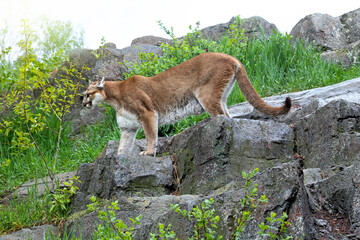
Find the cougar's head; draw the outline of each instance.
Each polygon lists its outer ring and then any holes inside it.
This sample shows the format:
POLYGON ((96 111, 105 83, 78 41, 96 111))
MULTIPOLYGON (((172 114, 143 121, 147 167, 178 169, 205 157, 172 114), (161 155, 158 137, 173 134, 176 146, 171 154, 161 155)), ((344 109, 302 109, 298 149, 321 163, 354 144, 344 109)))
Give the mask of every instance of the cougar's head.
POLYGON ((102 90, 104 89, 105 83, 105 79, 104 77, 99 81, 98 81, 91 83, 87 89, 82 93, 83 97, 83 106, 87 107, 91 107, 94 104, 98 104, 104 101, 105 100, 105 96, 103 94, 102 90))

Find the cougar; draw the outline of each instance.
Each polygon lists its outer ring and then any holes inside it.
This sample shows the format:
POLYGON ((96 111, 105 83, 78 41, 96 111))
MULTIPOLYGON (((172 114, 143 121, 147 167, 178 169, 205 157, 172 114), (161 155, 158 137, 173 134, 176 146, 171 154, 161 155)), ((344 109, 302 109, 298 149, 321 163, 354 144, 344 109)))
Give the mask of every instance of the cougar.
POLYGON ((236 58, 225 54, 207 52, 193 58, 152 77, 147 77, 135 75, 123 81, 107 81, 103 78, 91 84, 83 94, 83 105, 87 107, 105 102, 115 109, 118 126, 121 130, 121 138, 117 154, 128 154, 132 150, 138 129, 143 127, 147 142, 147 150, 140 152, 140 155, 155 155, 158 135, 158 125, 166 123, 173 123, 190 115, 198 115, 205 111, 212 117, 220 115, 230 117, 226 102, 236 80, 243 94, 249 103, 257 110, 269 115, 278 115, 287 113, 291 107, 291 101, 289 97, 285 99, 285 103, 280 107, 274 107, 267 104, 258 94, 250 82, 244 67, 236 58))

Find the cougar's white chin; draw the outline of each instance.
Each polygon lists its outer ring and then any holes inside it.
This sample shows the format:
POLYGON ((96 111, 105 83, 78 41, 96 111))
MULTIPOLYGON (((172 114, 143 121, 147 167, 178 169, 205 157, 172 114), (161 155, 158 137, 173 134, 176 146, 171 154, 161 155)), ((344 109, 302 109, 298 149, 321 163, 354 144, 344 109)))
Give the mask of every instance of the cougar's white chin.
POLYGON ((104 100, 103 94, 102 96, 100 93, 95 93, 95 95, 91 102, 93 104, 91 105, 96 105, 102 103, 104 100))

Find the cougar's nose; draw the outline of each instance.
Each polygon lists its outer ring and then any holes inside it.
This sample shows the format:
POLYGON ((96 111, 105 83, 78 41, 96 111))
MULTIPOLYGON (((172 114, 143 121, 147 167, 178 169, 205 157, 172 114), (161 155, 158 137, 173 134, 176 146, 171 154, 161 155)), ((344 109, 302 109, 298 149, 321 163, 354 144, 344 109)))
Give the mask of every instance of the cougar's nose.
POLYGON ((86 106, 88 103, 88 98, 87 100, 88 97, 86 93, 85 92, 81 94, 83 95, 81 96, 83 101, 81 102, 83 102, 83 106, 86 106))

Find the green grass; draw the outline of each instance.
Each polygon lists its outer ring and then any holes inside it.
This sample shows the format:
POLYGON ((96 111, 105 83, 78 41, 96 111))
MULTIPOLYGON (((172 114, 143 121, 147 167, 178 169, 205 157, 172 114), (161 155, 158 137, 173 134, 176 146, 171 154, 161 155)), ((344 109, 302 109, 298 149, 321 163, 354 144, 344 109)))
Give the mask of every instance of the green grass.
MULTIPOLYGON (((360 65, 354 65, 348 69, 322 60, 320 54, 315 47, 300 41, 293 41, 289 35, 275 34, 268 39, 246 39, 242 32, 233 27, 218 43, 201 38, 197 29, 188 35, 181 44, 166 45, 162 46, 164 53, 163 57, 158 57, 151 54, 141 54, 142 63, 132 66, 132 71, 127 75, 138 74, 149 76, 154 75, 207 50, 228 53, 239 59, 244 65, 252 83, 262 97, 297 91, 334 84, 349 79, 360 77, 360 65), (234 41, 228 36, 236 36, 234 41)), ((80 136, 73 136, 70 125, 66 125, 61 137, 59 157, 56 173, 76 170, 80 164, 93 161, 102 150, 109 140, 119 140, 120 133, 116 125, 114 110, 107 107, 107 115, 103 122, 86 128, 80 136)), ((0 135, 0 198, 13 190, 26 181, 46 176, 47 172, 43 162, 35 148, 21 149, 12 147, 12 134, 8 136, 0 135)), ((10 206, 0 205, 0 216, 8 216, 0 220, 0 234, 12 230, 41 223, 41 215, 46 215, 47 207, 45 198, 39 202, 32 197, 27 202, 32 205, 27 206, 14 199, 10 206), (33 209, 40 209, 39 215, 34 212, 33 217, 26 215, 24 206, 33 209), (10 221, 20 221, 16 226, 11 226, 10 221), (23 215, 28 216, 29 222, 25 216, 17 219, 13 217, 23 215)), ((56 129, 54 116, 50 116, 47 121, 50 127, 35 136, 35 138, 51 166, 54 161, 53 157, 56 149, 57 134, 48 129, 56 129)), ((208 117, 206 113, 199 116, 192 116, 171 125, 162 125, 159 129, 159 136, 170 136, 176 134, 208 117)), ((245 100, 236 84, 228 99, 228 105, 233 105, 245 100)), ((139 131, 138 138, 144 138, 144 131, 139 131)), ((178 39, 174 39, 175 44, 178 39)))
POLYGON ((1 218, 0 225, 0 236, 5 233, 19 230, 23 228, 44 224, 48 223, 52 221, 50 211, 51 202, 51 198, 48 189, 43 196, 38 196, 36 185, 28 189, 28 196, 24 199, 22 199, 15 194, 6 204, 0 205, 0 214, 1 218))
MULTIPOLYGON (((120 139, 120 134, 113 116, 113 111, 107 110, 108 115, 102 124, 97 124, 84 129, 81 137, 72 136, 72 128, 68 124, 62 134, 60 146, 59 158, 56 173, 66 172, 76 170, 80 164, 93 161, 110 139, 120 139)), ((18 186, 27 181, 33 179, 46 176, 47 172, 43 161, 34 147, 30 148, 25 151, 19 152, 11 148, 11 137, 6 138, 2 138, 0 148, 0 196, 5 194, 13 190, 18 186), (5 161, 9 158, 10 162, 5 161)), ((52 165, 54 161, 53 157, 56 150, 56 144, 57 134, 46 128, 41 134, 37 135, 36 139, 50 165, 52 165)), ((57 123, 53 118, 48 119, 50 124, 57 123)), ((55 125, 50 127, 55 129, 55 125)))
POLYGON ((290 36, 277 33, 272 35, 269 39, 263 40, 253 40, 249 42, 242 60, 247 70, 249 76, 255 88, 259 91, 260 95, 265 96, 298 91, 334 84, 348 79, 355 78, 360 76, 360 66, 358 65, 349 69, 324 61, 316 47, 299 40, 292 40, 290 36))

